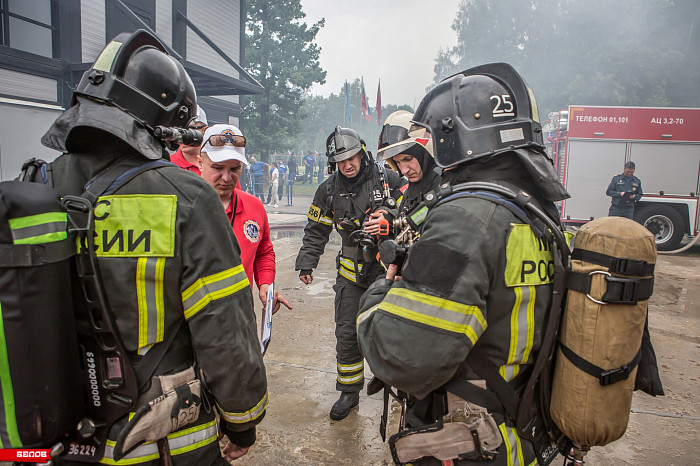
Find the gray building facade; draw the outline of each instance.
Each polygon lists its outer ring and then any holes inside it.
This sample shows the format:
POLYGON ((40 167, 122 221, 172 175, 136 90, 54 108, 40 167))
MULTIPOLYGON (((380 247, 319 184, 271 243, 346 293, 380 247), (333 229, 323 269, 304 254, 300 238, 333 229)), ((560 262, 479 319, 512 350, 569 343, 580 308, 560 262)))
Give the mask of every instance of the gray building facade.
POLYGON ((243 94, 258 94, 263 92, 263 87, 241 67, 244 55, 245 0, 0 0, 0 179, 9 180, 17 176, 25 159, 36 157, 49 161, 61 154, 41 146, 40 138, 59 114, 70 105, 72 90, 108 41, 121 32, 145 29, 152 31, 183 64, 194 82, 200 105, 204 108, 211 123, 229 123, 238 125, 241 112, 239 96, 243 94))

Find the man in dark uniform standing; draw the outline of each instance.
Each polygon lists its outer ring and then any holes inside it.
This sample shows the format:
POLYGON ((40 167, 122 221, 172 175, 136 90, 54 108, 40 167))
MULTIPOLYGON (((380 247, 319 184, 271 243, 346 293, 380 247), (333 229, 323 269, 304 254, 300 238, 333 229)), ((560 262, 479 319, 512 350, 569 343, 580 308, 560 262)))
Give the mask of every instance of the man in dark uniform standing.
POLYGON ((614 176, 606 191, 606 195, 612 197, 612 201, 609 210, 609 216, 614 216, 625 217, 630 219, 634 219, 634 212, 635 204, 642 198, 643 193, 640 179, 634 176, 635 168, 634 162, 630 161, 625 163, 623 173, 619 175, 614 176))
MULTIPOLYGON (((169 55, 156 38, 144 30, 117 35, 83 76, 74 93, 72 106, 60 116, 42 139, 42 144, 65 153, 47 166, 42 179, 62 196, 80 196, 94 179, 99 186, 103 173, 123 172, 122 168, 150 169, 132 172, 133 176, 97 200, 95 211, 95 249, 107 299, 130 362, 136 366, 167 341, 171 341, 140 396, 134 411, 161 395, 162 376, 195 369, 212 409, 201 409, 195 419, 177 428, 177 432, 164 440, 175 465, 226 464, 217 443, 221 432, 231 441, 223 450, 228 460, 244 456, 256 439, 256 425, 265 415, 268 400, 265 369, 258 341, 251 291, 240 256, 240 249, 214 189, 202 178, 161 159, 166 152, 154 129, 160 125, 184 129, 195 116, 196 102, 195 88, 181 64, 169 55), (142 241, 131 239, 141 233, 142 241)), ((139 417, 126 413, 112 425, 100 462, 115 464, 115 440, 122 439, 124 432, 139 432, 139 417)), ((164 463, 154 442, 140 444, 124 457, 124 464, 153 465, 164 463)), ((86 326, 88 317, 77 310, 77 320, 86 326)), ((164 423, 172 423, 169 414, 164 423)))
MULTIPOLYGON (((329 162, 339 168, 318 187, 308 213, 308 222, 304 231, 303 244, 296 259, 295 269, 300 271, 300 280, 307 285, 313 281, 312 270, 317 266, 334 226, 342 238, 342 249, 338 254, 336 263, 338 270, 335 287, 335 306, 337 370, 336 389, 342 393, 329 414, 334 421, 344 419, 353 407, 359 405, 359 392, 364 384, 364 369, 363 358, 358 348, 355 321, 357 316, 359 299, 370 283, 383 274, 384 270, 376 260, 376 249, 365 241, 362 231, 362 225, 367 216, 367 212, 384 205, 387 200, 382 188, 380 169, 366 151, 364 142, 353 129, 337 127, 327 140, 327 154, 329 162)), ((395 201, 401 195, 399 188, 403 183, 395 172, 386 172, 389 194, 395 201)))
POLYGON ((449 458, 457 464, 529 465, 536 460, 533 445, 519 434, 489 384, 476 366, 484 366, 514 390, 523 384, 537 354, 552 293, 553 273, 547 271, 553 256, 552 247, 524 210, 493 193, 504 187, 539 207, 554 223, 558 217, 553 201, 568 197, 544 151, 537 108, 531 91, 513 68, 501 63, 473 68, 443 80, 424 97, 414 116, 413 123, 432 132, 436 165, 444 169, 437 203, 431 205, 421 227, 421 237, 411 248, 401 271, 391 264, 385 278, 374 283, 363 297, 357 322, 360 348, 377 379, 410 394, 407 427, 420 429, 440 421, 440 428, 424 436, 429 447, 418 453, 400 452, 402 461, 420 464, 445 464, 436 457, 449 458), (468 426, 458 445, 433 443, 445 430, 456 405, 464 408, 465 400, 472 403, 465 413, 481 423, 468 426), (478 181, 481 187, 462 192, 458 185, 478 181), (445 386, 449 381, 461 389, 453 391, 445 386), (543 273, 533 273, 539 263, 544 264, 543 273), (499 185, 488 192, 483 183, 499 185), (463 395, 477 389, 480 396, 463 395), (461 402, 451 395, 460 391, 461 402), (458 449, 476 443, 469 451, 458 449))

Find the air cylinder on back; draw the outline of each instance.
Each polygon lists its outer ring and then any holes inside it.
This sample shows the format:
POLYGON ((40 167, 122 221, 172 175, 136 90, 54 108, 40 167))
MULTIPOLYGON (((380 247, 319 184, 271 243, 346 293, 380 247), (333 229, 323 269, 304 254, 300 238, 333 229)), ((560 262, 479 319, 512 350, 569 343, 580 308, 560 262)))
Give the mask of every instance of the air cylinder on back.
POLYGON ((627 428, 641 343, 646 321, 648 300, 653 290, 653 270, 656 259, 656 247, 654 237, 646 228, 631 220, 619 217, 604 217, 583 225, 576 235, 571 268, 567 282, 567 302, 560 330, 560 344, 557 350, 550 411, 553 419, 565 435, 576 443, 589 446, 605 445, 620 438, 627 428))
POLYGON ((43 184, 13 181, 0 183, 0 378, 3 397, 3 411, 0 415, 0 441, 3 448, 38 447, 50 448, 65 434, 74 430, 82 414, 83 402, 76 331, 71 294, 70 263, 75 247, 68 234, 66 213, 56 192, 43 184))

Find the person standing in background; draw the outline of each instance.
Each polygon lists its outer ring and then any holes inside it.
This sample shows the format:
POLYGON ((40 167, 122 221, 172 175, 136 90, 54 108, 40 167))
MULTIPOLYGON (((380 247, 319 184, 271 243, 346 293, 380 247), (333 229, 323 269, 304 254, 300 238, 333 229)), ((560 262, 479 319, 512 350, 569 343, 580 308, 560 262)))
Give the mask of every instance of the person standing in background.
POLYGON ((278 163, 279 175, 278 197, 278 201, 282 202, 281 201, 284 193, 284 187, 286 183, 287 173, 287 167, 280 158, 277 162, 278 163))
POLYGON ((634 215, 635 204, 642 198, 643 193, 640 179, 634 176, 635 168, 634 162, 630 161, 625 163, 623 173, 619 175, 614 176, 606 191, 606 195, 612 198, 611 204, 608 215, 611 216, 618 216, 633 219, 634 215))
POLYGON ((316 155, 318 159, 317 160, 318 170, 317 175, 317 179, 319 185, 324 179, 324 176, 326 171, 327 159, 324 155, 317 152, 316 155))
POLYGON ((265 202, 263 190, 263 171, 268 164, 261 161, 259 163, 255 157, 250 157, 251 163, 249 169, 252 175, 253 181, 253 185, 254 195, 260 198, 263 203, 265 202))
POLYGON ((273 162, 271 166, 270 173, 270 184, 267 202, 267 204, 271 204, 272 207, 276 208, 278 207, 277 194, 279 183, 279 175, 278 162, 273 162))
POLYGON ((303 157, 303 161, 305 168, 305 172, 304 183, 308 182, 311 184, 313 180, 314 169, 316 162, 315 158, 312 152, 308 151, 307 154, 303 157))
POLYGON ((288 161, 287 186, 287 206, 293 206, 293 189, 298 169, 298 164, 295 153, 292 153, 288 161))

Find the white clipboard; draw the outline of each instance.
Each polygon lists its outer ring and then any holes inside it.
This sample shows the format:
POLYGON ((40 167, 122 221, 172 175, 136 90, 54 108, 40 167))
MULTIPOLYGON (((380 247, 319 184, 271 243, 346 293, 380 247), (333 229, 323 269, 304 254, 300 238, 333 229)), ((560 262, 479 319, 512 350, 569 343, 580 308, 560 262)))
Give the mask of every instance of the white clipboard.
POLYGON ((265 309, 262 316, 261 323, 261 336, 260 340, 261 344, 261 351, 264 356, 270 342, 271 336, 271 324, 274 299, 274 283, 269 285, 265 309))

